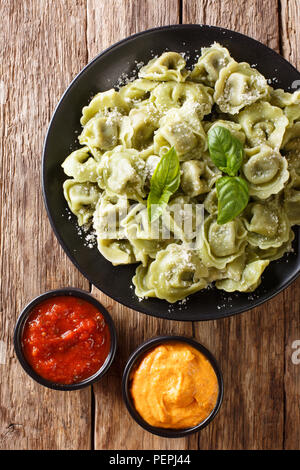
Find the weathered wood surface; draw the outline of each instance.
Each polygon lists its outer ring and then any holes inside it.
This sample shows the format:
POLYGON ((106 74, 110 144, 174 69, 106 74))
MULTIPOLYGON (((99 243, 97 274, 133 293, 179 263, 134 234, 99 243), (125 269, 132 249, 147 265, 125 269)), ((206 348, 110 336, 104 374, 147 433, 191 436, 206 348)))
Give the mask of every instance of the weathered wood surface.
POLYGON ((92 287, 92 293, 99 298, 112 314, 118 328, 119 344, 117 359, 105 378, 91 390, 69 393, 48 391, 34 384, 22 371, 13 354, 12 333, 17 314, 27 301, 44 290, 65 285, 75 285, 89 290, 89 286, 60 249, 48 223, 41 196, 39 175, 42 145, 49 118, 61 93, 79 70, 101 50, 123 37, 151 27, 181 22, 214 24, 249 34, 280 52, 300 69, 299 48, 299 0, 194 0, 53 0, 1 0, 0 12, 5 21, 0 31, 0 117, 2 166, 1 171, 1 296, 0 365, 0 449, 11 449, 265 449, 300 448, 299 411, 300 367, 291 362, 292 342, 300 338, 299 309, 300 285, 299 281, 262 307, 230 319, 203 323, 181 323, 151 318, 121 306, 92 287), (173 440, 157 438, 139 428, 129 416, 122 402, 120 388, 123 366, 130 352, 146 338, 168 332, 194 336, 211 349, 219 360, 224 373, 225 395, 221 412, 208 428, 189 438, 173 440), (7 351, 5 365, 1 353, 2 343, 7 351))
POLYGON ((42 145, 51 114, 60 96, 72 78, 86 64, 85 19, 85 1, 64 2, 58 1, 53 9, 53 1, 20 0, 1 0, 0 5, 0 16, 2 20, 0 31, 0 62, 1 98, 0 102, 1 160, 1 337, 6 349, 6 364, 0 364, 0 449, 73 449, 90 447, 90 390, 72 393, 50 391, 30 380, 21 368, 13 352, 12 337, 15 321, 20 311, 31 298, 47 290, 61 286, 72 285, 88 289, 89 285, 73 266, 59 247, 46 216, 40 185, 40 172, 42 145))

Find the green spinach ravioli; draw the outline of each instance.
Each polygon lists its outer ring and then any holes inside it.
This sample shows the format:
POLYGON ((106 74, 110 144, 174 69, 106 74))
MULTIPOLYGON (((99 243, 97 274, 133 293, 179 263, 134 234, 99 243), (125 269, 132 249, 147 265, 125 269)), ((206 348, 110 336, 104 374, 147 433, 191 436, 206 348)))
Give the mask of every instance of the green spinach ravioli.
POLYGON ((69 178, 63 184, 64 195, 70 209, 77 218, 79 226, 86 225, 95 230, 99 252, 114 265, 138 263, 133 281, 136 295, 141 298, 156 297, 172 303, 181 300, 213 283, 217 288, 229 292, 253 292, 261 282, 261 275, 271 261, 278 259, 290 250, 294 235, 291 227, 300 223, 300 92, 288 93, 280 89, 273 89, 261 73, 246 62, 236 62, 225 48, 215 42, 211 47, 203 48, 196 64, 189 71, 182 55, 176 52, 166 52, 152 60, 140 69, 138 78, 119 88, 98 93, 82 111, 81 123, 82 131, 79 137, 80 148, 68 156, 62 164, 65 173, 69 178), (165 155, 172 150, 178 159, 178 176, 176 186, 168 193, 159 217, 160 228, 157 233, 149 223, 147 212, 147 201, 155 171, 165 155), (220 127, 228 131, 239 154, 239 174, 230 172, 215 163, 210 154, 209 134, 220 127), (176 206, 185 216, 185 207, 192 207, 192 214, 197 205, 204 207, 204 219, 197 235, 197 243, 190 247, 189 236, 178 225, 171 209, 176 206), (220 194, 227 198, 234 179, 236 183, 235 194, 239 199, 239 191, 245 191, 239 210, 233 215, 220 216, 221 205, 220 194), (162 234, 164 228, 168 229, 170 236, 165 238, 162 234), (223 171, 230 175, 224 178, 223 171))

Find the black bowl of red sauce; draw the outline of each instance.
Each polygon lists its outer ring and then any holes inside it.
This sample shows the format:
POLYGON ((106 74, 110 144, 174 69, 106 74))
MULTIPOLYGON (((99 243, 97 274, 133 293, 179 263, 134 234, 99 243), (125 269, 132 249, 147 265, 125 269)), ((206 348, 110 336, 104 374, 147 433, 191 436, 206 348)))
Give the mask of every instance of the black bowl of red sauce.
POLYGON ((88 293, 76 288, 63 288, 44 293, 35 298, 24 308, 17 321, 14 333, 14 345, 16 354, 24 370, 38 383, 52 389, 66 391, 81 389, 97 381, 107 372, 113 361, 116 352, 117 342, 116 330, 112 318, 104 306, 88 293))

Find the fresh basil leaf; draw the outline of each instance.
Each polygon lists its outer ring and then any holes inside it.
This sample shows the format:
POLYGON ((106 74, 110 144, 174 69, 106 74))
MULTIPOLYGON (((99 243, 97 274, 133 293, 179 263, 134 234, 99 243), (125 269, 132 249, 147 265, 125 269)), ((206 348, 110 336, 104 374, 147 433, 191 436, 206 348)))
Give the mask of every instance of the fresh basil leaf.
POLYGON ((150 192, 148 196, 147 203, 148 217, 150 222, 155 221, 163 212, 168 203, 169 199, 178 189, 180 182, 180 168, 179 159, 173 146, 167 153, 162 156, 155 170, 150 182, 150 192))
POLYGON ((222 126, 216 126, 208 131, 208 146, 211 158, 217 167, 224 172, 231 176, 235 176, 242 165, 244 154, 243 145, 238 139, 234 137, 228 129, 222 126))
POLYGON ((235 177, 225 176, 220 178, 216 181, 216 185, 218 200, 218 214, 217 223, 221 225, 226 223, 232 220, 237 216, 244 210, 248 203, 249 198, 249 194, 247 182, 241 177, 235 177))

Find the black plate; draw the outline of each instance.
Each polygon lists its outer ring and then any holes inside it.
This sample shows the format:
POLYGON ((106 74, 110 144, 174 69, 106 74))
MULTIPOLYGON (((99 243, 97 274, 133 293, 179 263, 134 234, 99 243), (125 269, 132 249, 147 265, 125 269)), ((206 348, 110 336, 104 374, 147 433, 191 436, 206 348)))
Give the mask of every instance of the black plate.
POLYGON ((205 290, 191 296, 185 304, 178 303, 171 305, 165 301, 157 299, 139 300, 134 294, 131 281, 135 270, 135 265, 114 267, 98 252, 97 248, 88 248, 78 233, 74 217, 68 221, 66 201, 63 196, 62 185, 66 178, 60 165, 71 151, 80 146, 76 143, 76 137, 81 128, 80 121, 82 107, 87 104, 91 97, 99 91, 104 91, 114 86, 123 73, 131 75, 136 63, 149 61, 153 55, 160 54, 167 49, 182 52, 188 52, 190 57, 188 63, 196 61, 195 57, 203 46, 209 46, 215 41, 219 42, 230 50, 231 55, 237 60, 256 64, 259 71, 268 79, 277 78, 273 86, 290 91, 293 80, 300 80, 300 73, 277 53, 255 40, 241 34, 222 28, 198 25, 176 25, 149 30, 130 37, 112 46, 99 55, 81 71, 71 84, 60 101, 51 120, 44 147, 42 176, 44 198, 49 218, 58 239, 71 260, 87 279, 106 294, 124 305, 147 314, 168 319, 196 321, 220 318, 248 310, 268 300, 290 284, 297 276, 300 270, 299 229, 295 227, 296 237, 294 244, 295 254, 291 254, 272 264, 266 269, 261 286, 252 294, 235 293, 231 294, 215 289, 205 290))

